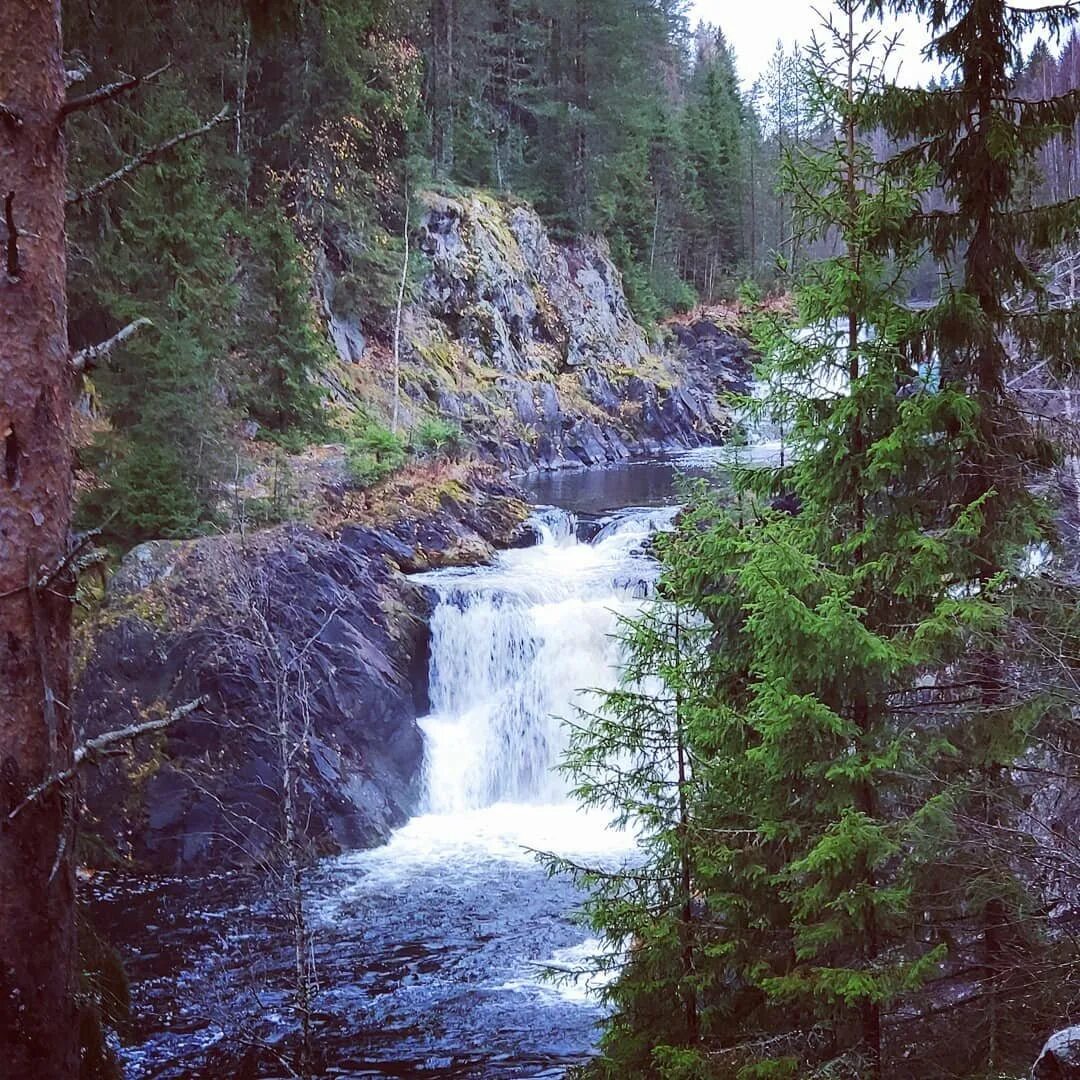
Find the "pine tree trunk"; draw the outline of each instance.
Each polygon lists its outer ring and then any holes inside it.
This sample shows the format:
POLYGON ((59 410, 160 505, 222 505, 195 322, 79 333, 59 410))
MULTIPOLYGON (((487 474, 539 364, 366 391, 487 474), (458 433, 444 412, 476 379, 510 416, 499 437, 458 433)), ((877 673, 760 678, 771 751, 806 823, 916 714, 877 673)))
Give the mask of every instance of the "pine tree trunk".
POLYGON ((5 1076, 61 1079, 77 1075, 75 1004, 71 795, 61 785, 11 819, 7 816, 32 788, 71 764, 71 728, 68 710, 70 599, 59 582, 39 589, 36 582, 62 563, 67 547, 72 492, 70 375, 67 343, 64 234, 65 154, 59 118, 66 90, 61 52, 60 0, 6 0, 0 46, 0 197, 4 210, 4 260, 0 273, 0 582, 0 1062, 5 1076))

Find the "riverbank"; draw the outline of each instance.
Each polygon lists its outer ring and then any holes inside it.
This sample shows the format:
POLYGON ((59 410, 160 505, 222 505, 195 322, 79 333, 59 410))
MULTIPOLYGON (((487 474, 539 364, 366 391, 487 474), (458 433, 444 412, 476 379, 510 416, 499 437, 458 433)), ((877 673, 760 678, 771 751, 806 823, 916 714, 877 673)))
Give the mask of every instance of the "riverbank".
POLYGON ((303 743, 295 757, 296 814, 304 819, 303 845, 311 856, 381 843, 417 809, 423 741, 416 721, 427 709, 428 620, 433 600, 431 591, 407 575, 434 567, 484 564, 501 548, 530 541, 527 506, 512 487, 490 471, 444 465, 432 472, 407 474, 368 496, 365 507, 350 506, 348 494, 325 504, 319 519, 245 534, 148 543, 131 551, 110 581, 104 601, 79 628, 78 680, 73 706, 84 740, 115 729, 143 725, 199 703, 166 727, 133 741, 130 755, 104 759, 86 777, 82 862, 92 866, 124 864, 155 873, 199 872, 264 863, 281 843, 281 739, 303 743))

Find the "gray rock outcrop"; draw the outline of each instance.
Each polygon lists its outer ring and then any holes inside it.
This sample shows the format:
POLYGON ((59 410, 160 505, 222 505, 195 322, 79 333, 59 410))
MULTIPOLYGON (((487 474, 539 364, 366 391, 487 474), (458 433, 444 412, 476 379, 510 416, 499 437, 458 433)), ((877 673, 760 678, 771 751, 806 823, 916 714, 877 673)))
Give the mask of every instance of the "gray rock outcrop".
MULTIPOLYGON (((531 207, 475 193, 456 197, 428 194, 418 242, 428 269, 404 320, 403 409, 410 422, 435 414, 461 426, 466 441, 480 456, 510 471, 603 465, 638 455, 723 442, 732 422, 721 396, 730 389, 745 388, 751 375, 746 342, 705 318, 650 341, 634 318, 606 244, 597 238, 555 243, 531 207)), ((372 354, 366 396, 376 401, 387 396, 386 363, 372 354)), ((341 348, 342 359, 355 366, 355 350, 341 348)))
POLYGON ((107 759, 85 773, 84 862, 105 863, 117 860, 162 873, 261 863, 272 857, 282 837, 282 748, 293 753, 296 799, 303 838, 312 855, 375 846, 417 810, 423 748, 417 717, 427 712, 428 618, 433 597, 401 571, 486 560, 498 546, 519 542, 525 507, 494 481, 485 490, 427 496, 430 505, 377 527, 353 522, 329 532, 300 524, 271 529, 248 538, 222 537, 145 544, 131 551, 111 581, 106 604, 80 632, 80 667, 73 707, 83 739, 166 715, 185 703, 205 698, 205 704, 158 734, 136 740, 129 756, 107 759))

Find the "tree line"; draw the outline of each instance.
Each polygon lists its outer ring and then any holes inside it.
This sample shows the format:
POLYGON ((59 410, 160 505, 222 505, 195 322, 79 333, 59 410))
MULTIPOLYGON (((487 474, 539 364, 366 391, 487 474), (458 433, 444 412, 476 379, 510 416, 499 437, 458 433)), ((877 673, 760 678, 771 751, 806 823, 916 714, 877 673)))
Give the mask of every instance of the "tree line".
MULTIPOLYGON (((826 248, 797 228, 791 194, 779 184, 784 154, 822 139, 803 52, 779 46, 753 88, 741 91, 731 48, 718 27, 691 25, 677 0, 512 0, 488 5, 449 0, 395 4, 380 0, 327 0, 323 3, 129 5, 118 0, 67 5, 68 72, 76 88, 127 87, 70 118, 69 266, 72 346, 90 349, 128 327, 140 328, 107 351, 90 355, 79 519, 123 547, 152 537, 192 535, 222 519, 228 489, 243 468, 236 432, 243 421, 289 452, 310 441, 347 438, 326 409, 321 375, 334 358, 324 327, 331 315, 358 324, 369 339, 394 341, 394 316, 420 269, 408 246, 407 194, 428 185, 484 187, 535 203, 556 235, 595 233, 608 238, 636 316, 644 323, 736 291, 744 281, 783 289, 803 256, 826 248)), ((1056 57, 1042 43, 1021 67, 1019 93, 1069 84, 1075 41, 1056 57)), ((1069 191, 1075 166, 1071 146, 1059 134, 1038 171, 1055 192, 1069 191)), ((940 268, 929 255, 911 272, 911 289, 927 298, 937 287, 940 268)), ((890 152, 890 140, 880 125, 870 137, 879 156, 890 152)))

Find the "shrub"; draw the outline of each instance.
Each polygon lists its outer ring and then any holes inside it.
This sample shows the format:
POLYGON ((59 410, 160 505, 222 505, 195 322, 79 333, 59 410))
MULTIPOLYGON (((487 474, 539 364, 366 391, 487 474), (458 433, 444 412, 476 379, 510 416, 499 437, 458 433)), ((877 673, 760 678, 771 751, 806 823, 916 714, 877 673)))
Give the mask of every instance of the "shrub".
POLYGON ((411 432, 411 443, 415 451, 422 454, 431 454, 454 453, 461 449, 462 433, 458 425, 440 418, 429 418, 420 422, 411 432))
POLYGON ((406 447, 400 438, 388 429, 365 418, 357 418, 346 442, 346 466, 352 481, 361 487, 369 487, 388 477, 406 462, 406 447))

